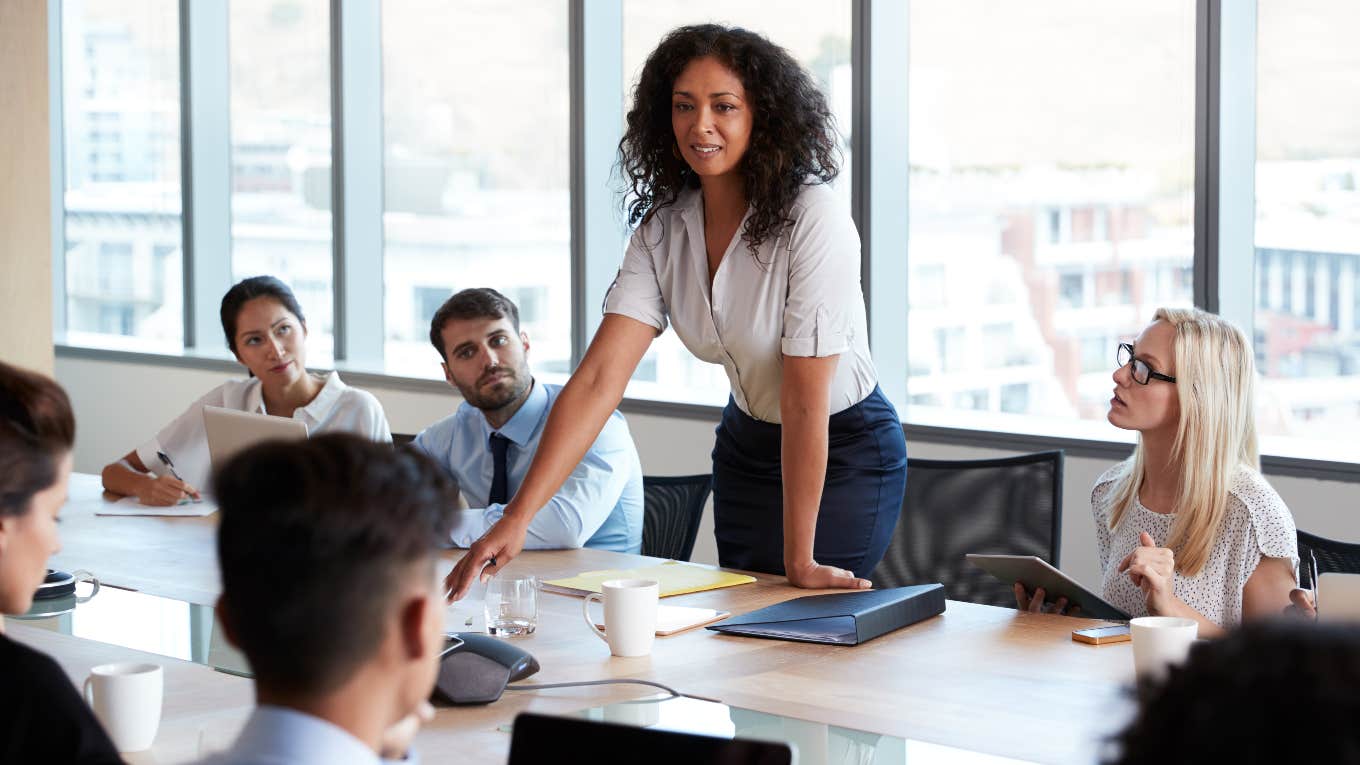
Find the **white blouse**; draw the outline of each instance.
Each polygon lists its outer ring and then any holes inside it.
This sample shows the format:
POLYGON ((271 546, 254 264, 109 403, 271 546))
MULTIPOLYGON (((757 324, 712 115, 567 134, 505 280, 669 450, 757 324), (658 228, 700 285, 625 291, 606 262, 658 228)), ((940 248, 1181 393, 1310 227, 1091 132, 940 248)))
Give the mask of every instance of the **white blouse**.
POLYGON ((697 358, 724 366, 736 405, 755 419, 779 424, 782 356, 813 357, 840 356, 830 390, 830 411, 835 414, 860 402, 872 392, 878 381, 869 351, 865 305, 860 284, 861 257, 859 237, 848 211, 827 185, 806 185, 789 210, 790 225, 766 238, 753 256, 741 234, 752 211, 748 211, 714 275, 710 294, 701 192, 697 189, 683 192, 674 204, 660 210, 631 237, 622 266, 605 299, 604 311, 632 318, 664 331, 668 318, 682 342, 697 358))
MULTIPOLYGON (((1297 568, 1298 558, 1294 520, 1283 500, 1258 472, 1245 466, 1239 468, 1230 489, 1227 512, 1204 567, 1193 578, 1174 573, 1175 596, 1215 623, 1228 629, 1242 622, 1242 590, 1263 557, 1286 558, 1297 568)), ((1148 615, 1144 594, 1118 566, 1139 544, 1139 532, 1147 531, 1158 545, 1164 547, 1177 514, 1152 512, 1138 500, 1113 531, 1109 528, 1116 483, 1132 465, 1127 459, 1099 476, 1091 498, 1098 539, 1100 564, 1103 572, 1101 593, 1104 599, 1134 617, 1148 615)))
MULTIPOLYGON (((151 439, 137 447, 136 452, 143 465, 157 475, 168 474, 168 470, 156 455, 162 450, 171 460, 182 479, 197 489, 206 490, 212 471, 203 418, 203 406, 215 406, 249 412, 266 413, 260 379, 252 378, 228 380, 193 403, 180 415, 163 428, 151 439)), ((347 386, 336 372, 331 372, 317 395, 307 406, 295 409, 292 418, 306 423, 309 435, 330 431, 349 432, 380 442, 391 442, 390 429, 381 405, 371 393, 347 386)))

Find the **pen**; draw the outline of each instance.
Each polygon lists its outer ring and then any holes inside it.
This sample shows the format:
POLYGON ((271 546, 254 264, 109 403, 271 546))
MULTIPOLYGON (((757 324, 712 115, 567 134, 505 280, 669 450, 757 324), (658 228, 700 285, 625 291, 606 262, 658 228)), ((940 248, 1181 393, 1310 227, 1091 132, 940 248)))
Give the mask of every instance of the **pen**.
POLYGON ((169 470, 171 475, 178 480, 183 481, 182 477, 177 472, 170 458, 163 451, 159 451, 156 453, 158 458, 169 470))

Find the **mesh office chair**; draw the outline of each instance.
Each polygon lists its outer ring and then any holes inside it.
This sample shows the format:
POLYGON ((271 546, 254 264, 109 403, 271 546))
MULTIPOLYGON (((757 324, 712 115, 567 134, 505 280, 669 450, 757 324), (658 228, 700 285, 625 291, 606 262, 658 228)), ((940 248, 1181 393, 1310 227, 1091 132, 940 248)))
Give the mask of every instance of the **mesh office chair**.
POLYGON ((1299 586, 1304 589, 1313 589, 1310 559, 1316 562, 1317 573, 1341 573, 1360 574, 1360 543, 1349 543, 1332 540, 1299 530, 1297 534, 1298 550, 1300 559, 1299 586))
POLYGON ((644 476, 644 522, 641 555, 685 561, 690 560, 697 536, 703 512, 712 484, 711 474, 685 476, 644 476))
POLYGON ((1002 583, 965 560, 966 553, 1035 555, 1058 567, 1060 543, 1063 451, 1048 451, 1008 458, 964 461, 908 459, 907 483, 901 515, 885 557, 869 576, 877 588, 940 582, 950 599, 1008 607, 1016 606, 1011 583, 1002 583))

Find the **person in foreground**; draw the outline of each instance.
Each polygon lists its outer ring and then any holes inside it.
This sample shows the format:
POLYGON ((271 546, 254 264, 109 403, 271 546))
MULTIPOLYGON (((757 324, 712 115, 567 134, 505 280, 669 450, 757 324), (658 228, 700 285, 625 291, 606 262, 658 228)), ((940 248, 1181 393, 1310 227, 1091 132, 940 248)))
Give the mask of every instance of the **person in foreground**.
POLYGON ((137 497, 143 504, 165 506, 199 496, 212 470, 203 421, 203 407, 213 406, 301 420, 307 424, 309 435, 335 431, 352 432, 376 441, 391 442, 390 428, 378 400, 368 392, 346 386, 335 371, 324 377, 306 371, 307 326, 302 310, 289 287, 272 276, 255 276, 237 283, 223 296, 220 313, 228 348, 249 373, 247 380, 232 379, 208 392, 146 442, 102 470, 103 488, 114 494, 137 497))
MULTIPOLYGON (((1102 598, 1131 615, 1181 616, 1197 621, 1201 638, 1217 636, 1245 619, 1278 615, 1289 606, 1296 582, 1297 546, 1294 521, 1283 501, 1260 473, 1254 413, 1254 353, 1241 330, 1218 316, 1195 309, 1161 309, 1133 343, 1120 345, 1108 420, 1115 426, 1140 433, 1132 456, 1099 476, 1091 496, 1102 570, 1102 598)), ((1045 610, 1044 594, 1016 583, 1016 597, 1021 610, 1045 610)))
MULTIPOLYGON (((75 423, 67 395, 53 380, 0 362, 0 614, 22 614, 29 610, 35 593, 45 577, 47 559, 59 550, 58 514, 66 499, 68 480, 71 473, 75 423)), ((114 745, 61 668, 52 659, 5 636, 0 615, 0 763, 68 762, 79 763, 122 763, 114 745)))
MULTIPOLYGON (((454 414, 428 427, 415 438, 414 446, 429 455, 453 477, 470 509, 457 512, 450 535, 453 545, 468 548, 502 517, 507 501, 516 492, 543 436, 544 427, 562 386, 537 383, 528 367, 529 338, 520 330, 518 308, 505 296, 490 288, 472 288, 455 293, 438 310, 431 321, 430 340, 440 355, 444 377, 465 399, 454 414)), ((643 488, 640 461, 623 416, 615 410, 564 484, 533 517, 525 531, 525 548, 540 549, 589 547, 636 554, 640 552, 643 518, 643 488)))
POLYGON ((1148 689, 1136 719, 1117 736, 1119 754, 1109 761, 1117 765, 1145 765, 1169 763, 1360 763, 1360 692, 1360 631, 1353 625, 1316 625, 1291 619, 1245 625, 1222 640, 1194 644, 1184 666, 1172 668, 1163 682, 1148 689))
POLYGON ((644 64, 619 150, 619 164, 630 189, 626 213, 636 228, 604 307, 606 314, 582 362, 560 394, 532 465, 501 519, 459 562, 448 580, 453 598, 462 597, 478 574, 487 578, 521 551, 530 520, 567 478, 622 398, 626 385, 653 339, 671 323, 687 348, 699 359, 724 366, 732 392, 716 434, 713 463, 715 533, 721 566, 786 575, 793 585, 812 588, 864 588, 892 537, 906 482, 906 449, 899 417, 879 388, 868 346, 858 235, 848 211, 828 184, 838 175, 837 135, 826 101, 806 71, 783 49, 747 30, 701 24, 669 32, 644 64))
POLYGON ((444 606, 434 563, 455 489, 427 458, 411 450, 395 450, 350 434, 327 434, 301 442, 260 444, 232 458, 215 476, 221 517, 217 543, 223 590, 216 609, 227 639, 245 653, 255 677, 257 707, 231 749, 204 761, 213 765, 370 763, 402 757, 421 719, 434 714, 427 700, 435 682, 443 639, 444 606))

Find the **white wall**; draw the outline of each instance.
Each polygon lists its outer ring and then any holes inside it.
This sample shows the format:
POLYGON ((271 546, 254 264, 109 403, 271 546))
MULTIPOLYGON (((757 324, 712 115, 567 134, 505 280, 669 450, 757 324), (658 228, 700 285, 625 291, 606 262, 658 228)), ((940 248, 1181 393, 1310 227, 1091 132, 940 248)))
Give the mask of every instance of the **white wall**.
POLYGON ((0 324, 6 328, 0 335, 0 360, 50 374, 53 368, 52 333, 51 184, 48 86, 47 3, 39 0, 8 0, 0 3, 0 204, 0 324))
MULTIPOLYGON (((224 380, 221 373, 162 366, 58 357, 55 374, 68 391, 75 406, 78 424, 75 464, 78 471, 97 472, 106 463, 130 451, 200 395, 224 380)), ((644 473, 667 475, 709 472, 714 421, 631 414, 627 418, 639 451, 644 473)), ((1324 536, 1360 541, 1360 485, 1271 475, 1271 482, 1289 505, 1300 527, 1324 536)), ((1065 462, 1064 515, 1062 534, 1062 568, 1089 585, 1099 584, 1094 528, 1089 511, 1089 490, 1108 461, 1069 457, 1065 462)), ((459 401, 456 395, 370 387, 385 407, 393 432, 413 433, 453 410, 459 401)), ((1014 452, 987 448, 987 433, 979 433, 977 447, 908 442, 910 456, 949 459, 964 459, 1003 456, 1014 452)), ((696 561, 717 563, 710 512, 705 518, 693 556, 696 561)))

